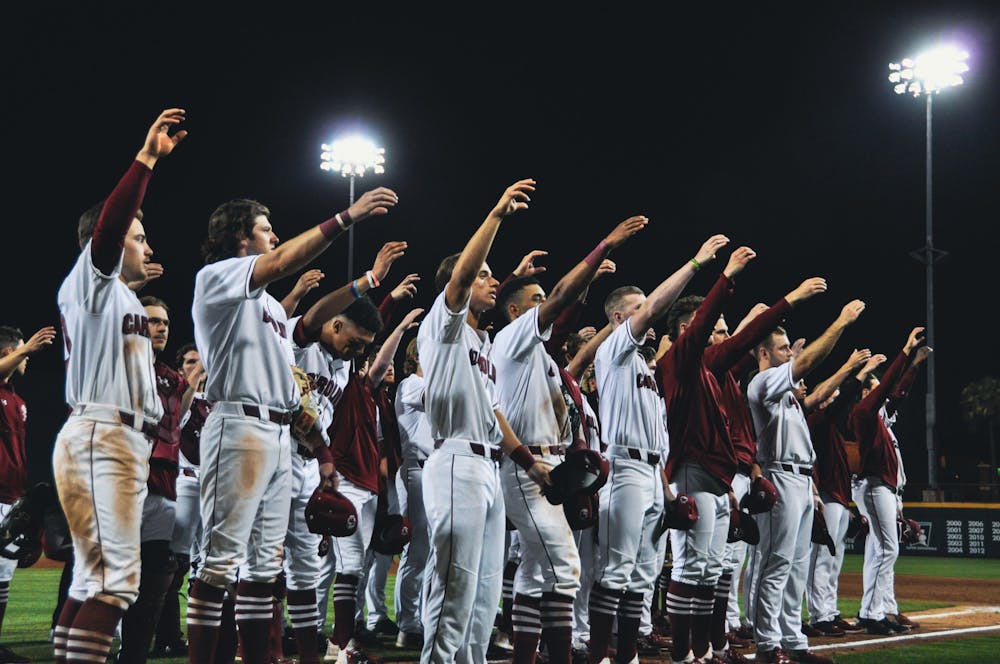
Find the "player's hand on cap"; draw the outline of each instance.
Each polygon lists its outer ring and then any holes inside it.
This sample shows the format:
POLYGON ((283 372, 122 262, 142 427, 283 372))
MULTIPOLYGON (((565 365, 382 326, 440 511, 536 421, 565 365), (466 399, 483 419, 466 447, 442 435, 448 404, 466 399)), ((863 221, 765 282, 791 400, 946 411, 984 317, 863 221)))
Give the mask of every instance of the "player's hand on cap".
POLYGON ((151 168, 159 158, 169 155, 173 150, 186 136, 188 132, 184 130, 179 130, 171 136, 168 131, 186 119, 186 110, 178 108, 171 108, 163 111, 149 129, 143 146, 135 158, 151 168))
POLYGON ((25 354, 32 354, 53 343, 56 335, 56 328, 53 326, 45 326, 37 331, 23 344, 22 349, 25 354))
POLYGON ((398 203, 398 195, 392 190, 385 187, 379 187, 362 194, 347 210, 353 224, 371 216, 384 215, 398 203))
POLYGON ((403 256, 408 245, 405 241, 391 241, 385 243, 379 251, 371 269, 378 281, 382 281, 387 276, 392 264, 399 258, 403 256))
POLYGON ((532 250, 522 258, 518 265, 513 271, 514 277, 520 277, 531 276, 546 271, 547 267, 535 265, 535 261, 540 258, 548 255, 548 252, 543 250, 532 250))
POLYGON ((613 249, 622 245, 630 238, 643 229, 648 223, 648 218, 642 215, 638 215, 630 217, 622 222, 605 238, 605 242, 613 249))
POLYGON ((826 292, 827 288, 827 284, 825 278, 819 277, 811 277, 802 282, 799 286, 787 295, 786 299, 790 304, 794 305, 818 294, 826 292))
POLYGON ((756 257, 756 252, 749 247, 743 246, 732 252, 726 267, 723 272, 726 276, 731 278, 737 275, 745 268, 748 263, 756 257))
POLYGON ((866 306, 864 302, 859 299, 855 299, 844 306, 839 317, 841 322, 846 325, 854 323, 860 316, 866 306))
POLYGON ((390 296, 395 302, 407 298, 411 298, 415 296, 417 292, 416 282, 420 280, 420 275, 413 273, 408 275, 390 292, 390 296))
POLYGON ((721 234, 717 234, 710 237, 701 247, 695 256, 695 260, 700 266, 716 258, 716 253, 722 248, 726 246, 729 242, 729 238, 721 234))
POLYGON ((537 484, 541 487, 551 486, 552 482, 549 476, 549 465, 541 461, 536 461, 528 470, 529 477, 537 484))
POLYGON ((530 198, 530 193, 535 191, 536 180, 528 178, 518 181, 507 188, 494 208, 491 212, 492 216, 503 218, 507 217, 521 210, 527 209, 530 198))

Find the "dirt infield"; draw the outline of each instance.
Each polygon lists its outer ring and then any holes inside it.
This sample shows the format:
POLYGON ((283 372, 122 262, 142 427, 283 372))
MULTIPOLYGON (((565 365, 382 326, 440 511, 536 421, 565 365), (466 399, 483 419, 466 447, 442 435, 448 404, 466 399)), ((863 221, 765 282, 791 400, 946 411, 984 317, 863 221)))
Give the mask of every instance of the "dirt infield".
MULTIPOLYGON (((895 575, 896 599, 937 601, 967 604, 1000 604, 1000 580, 979 579, 973 580, 955 577, 936 577, 909 575, 895 575)), ((840 577, 839 594, 843 597, 862 597, 862 579, 861 574, 842 573, 840 577)))

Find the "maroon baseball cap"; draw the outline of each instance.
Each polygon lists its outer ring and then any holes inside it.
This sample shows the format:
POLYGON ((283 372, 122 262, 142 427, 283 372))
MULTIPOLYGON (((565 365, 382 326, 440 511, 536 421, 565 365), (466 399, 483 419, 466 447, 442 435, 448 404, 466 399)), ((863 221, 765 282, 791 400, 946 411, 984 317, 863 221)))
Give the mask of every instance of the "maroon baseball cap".
POLYGON ((568 523, 573 530, 584 530, 597 524, 599 511, 599 493, 592 494, 579 494, 563 502, 563 509, 568 523))
POLYGON ((727 538, 727 542, 743 541, 756 546, 760 540, 760 533, 758 527, 754 518, 748 513, 738 509, 735 509, 730 511, 730 521, 729 534, 727 538))
POLYGON ((740 503, 740 507, 746 510, 751 514, 757 514, 769 511, 777 502, 778 496, 776 488, 769 480, 762 476, 758 476, 753 482, 749 493, 743 497, 740 503))
POLYGON ((348 537, 356 532, 358 523, 356 509, 349 499, 337 490, 319 487, 313 493, 305 509, 305 518, 307 527, 313 534, 327 535, 335 537, 348 537))
POLYGON ((411 525, 407 518, 399 514, 384 514, 376 517, 371 544, 374 551, 387 555, 395 555, 401 553, 403 549, 410 541, 412 533, 411 525))
POLYGON ((818 508, 814 508, 813 523, 812 527, 811 542, 826 545, 832 557, 836 555, 836 546, 828 530, 824 515, 818 508))

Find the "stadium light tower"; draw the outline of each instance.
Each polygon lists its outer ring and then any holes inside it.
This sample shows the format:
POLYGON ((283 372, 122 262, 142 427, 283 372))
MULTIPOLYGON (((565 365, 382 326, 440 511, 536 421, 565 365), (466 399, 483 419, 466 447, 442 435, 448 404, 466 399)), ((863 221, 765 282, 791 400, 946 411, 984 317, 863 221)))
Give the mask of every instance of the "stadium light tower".
MULTIPOLYGON (((926 266, 926 343, 933 348, 934 340, 934 263, 944 257, 947 253, 934 247, 932 218, 932 100, 936 94, 947 88, 961 85, 964 81, 962 75, 968 71, 968 52, 955 46, 939 46, 914 58, 905 58, 898 62, 889 64, 889 81, 894 84, 894 90, 898 95, 909 94, 915 98, 924 97, 926 104, 926 216, 925 243, 923 247, 913 251, 909 254, 926 266)), ((932 352, 927 358, 926 431, 926 441, 929 485, 931 490, 936 492, 938 488, 935 437, 936 412, 935 403, 935 360, 932 352)))
MULTIPOLYGON (((355 177, 363 177, 369 168, 376 174, 384 174, 385 148, 377 147, 373 141, 358 135, 352 135, 335 140, 329 144, 322 144, 321 167, 324 171, 334 172, 349 179, 349 206, 354 202, 355 177)), ((354 224, 348 228, 348 279, 354 279, 354 224)))

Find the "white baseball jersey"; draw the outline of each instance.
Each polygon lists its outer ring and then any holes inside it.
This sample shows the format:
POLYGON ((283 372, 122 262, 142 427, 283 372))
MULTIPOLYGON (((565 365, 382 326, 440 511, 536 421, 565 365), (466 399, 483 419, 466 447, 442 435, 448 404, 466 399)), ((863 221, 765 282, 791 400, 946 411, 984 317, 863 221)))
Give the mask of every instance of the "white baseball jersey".
POLYGON ((157 392, 153 349, 149 338, 148 321, 144 308, 137 297, 119 277, 122 266, 121 257, 112 274, 104 275, 93 264, 91 258, 91 244, 89 241, 57 292, 65 343, 64 349, 67 366, 66 403, 72 408, 80 404, 103 404, 142 414, 148 422, 156 423, 163 417, 163 407, 157 392))
POLYGON ((584 431, 589 448, 595 451, 601 452, 601 438, 599 422, 597 416, 586 397, 584 397, 583 402, 582 423, 584 431))
POLYGON ((508 324, 496 334, 493 344, 492 360, 497 370, 497 392, 500 410, 507 419, 512 429, 522 442, 529 445, 552 445, 572 442, 566 402, 562 393, 561 378, 557 365, 546 351, 543 344, 551 337, 552 324, 544 330, 539 330, 538 317, 540 306, 536 306, 508 324))
POLYGON ((782 365, 762 371, 753 377, 748 386, 747 395, 757 437, 758 450, 757 459, 761 465, 780 462, 811 466, 815 461, 815 453, 802 407, 795 395, 796 381, 792 379, 793 360, 782 365))
POLYGON ((643 342, 634 338, 627 321, 617 327, 598 348, 594 360, 599 400, 600 420, 604 442, 608 444, 644 449, 665 454, 668 449, 668 436, 665 423, 662 397, 659 393, 653 374, 638 351, 643 342))
POLYGON ((443 290, 421 323, 418 333, 419 360, 426 379, 425 406, 433 439, 451 438, 498 445, 503 437, 494 410, 497 406, 495 398, 496 370, 490 360, 491 344, 487 333, 472 328, 466 321, 471 295, 458 312, 452 312, 447 305, 443 290))
POLYGON ((333 414, 342 396, 350 376, 352 367, 350 362, 334 357, 319 342, 313 342, 303 347, 298 346, 291 332, 296 326, 301 315, 288 320, 289 329, 295 364, 308 374, 311 383, 312 393, 318 411, 317 426, 324 439, 329 445, 328 430, 333 420, 333 414))
POLYGON ((434 450, 430 427, 426 414, 424 404, 426 382, 422 376, 412 374, 401 381, 397 387, 394 408, 400 432, 402 456, 404 460, 417 460, 426 459, 434 450))
POLYGON ((230 401, 264 405, 271 408, 292 410, 299 404, 300 394, 290 368, 294 362, 286 313, 280 303, 263 288, 250 291, 250 280, 258 255, 226 259, 206 265, 197 272, 192 307, 195 339, 207 377, 206 393, 210 401, 230 401))

